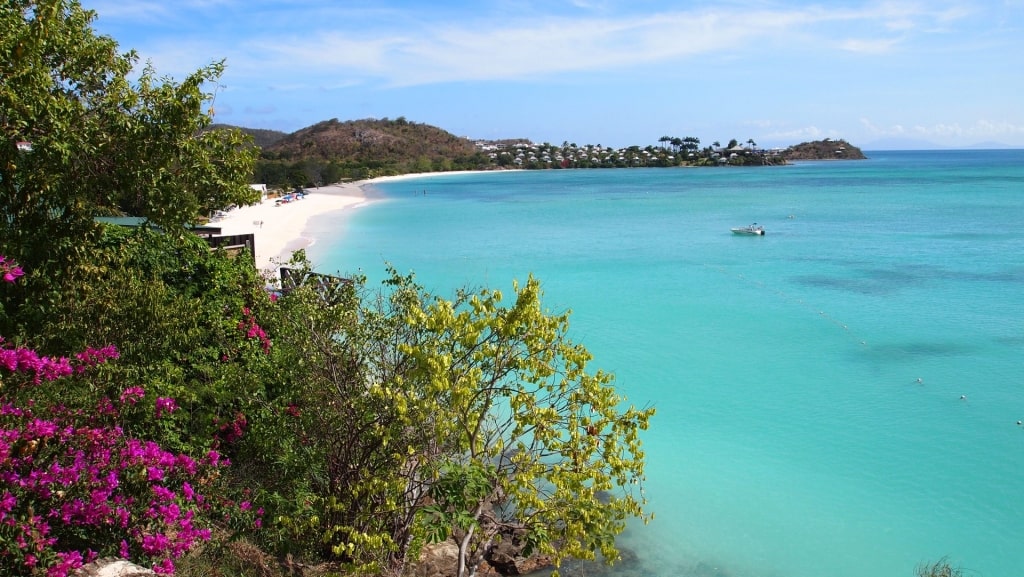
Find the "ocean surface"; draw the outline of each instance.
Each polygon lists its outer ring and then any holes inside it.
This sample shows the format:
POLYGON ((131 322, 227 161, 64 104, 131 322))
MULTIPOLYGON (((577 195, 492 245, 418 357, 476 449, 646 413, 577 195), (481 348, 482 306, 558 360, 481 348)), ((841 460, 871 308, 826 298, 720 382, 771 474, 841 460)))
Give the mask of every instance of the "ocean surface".
POLYGON ((450 296, 457 286, 487 286, 511 293, 512 281, 533 274, 543 282, 545 305, 553 311, 571 310, 571 336, 594 353, 594 365, 615 373, 617 388, 633 403, 658 408, 644 442, 648 458, 646 492, 655 521, 631 527, 618 541, 638 559, 617 568, 620 575, 754 577, 910 577, 918 564, 946 558, 969 576, 1010 577, 1024 575, 1024 425, 1024 295, 1024 150, 984 151, 873 152, 867 161, 807 162, 783 167, 565 170, 439 175, 383 183, 374 190, 380 202, 314 222, 319 241, 307 251, 320 272, 364 272, 373 284, 383 278, 386 261, 438 294, 450 296), (766 227, 764 237, 736 237, 729 229, 756 222, 766 227))

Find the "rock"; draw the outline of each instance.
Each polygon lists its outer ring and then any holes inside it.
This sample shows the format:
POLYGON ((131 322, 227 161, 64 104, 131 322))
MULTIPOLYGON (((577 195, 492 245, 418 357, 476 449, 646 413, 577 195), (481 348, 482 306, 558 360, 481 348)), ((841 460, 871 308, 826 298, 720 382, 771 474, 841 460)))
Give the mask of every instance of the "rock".
POLYGON ((103 558, 85 565, 73 573, 74 577, 154 577, 156 574, 152 570, 141 567, 123 559, 109 558, 103 558))
POLYGON ((412 572, 417 577, 453 577, 457 575, 458 555, 458 547, 453 541, 447 541, 440 543, 426 545, 421 553, 419 561, 412 572))
POLYGON ((524 556, 523 551, 526 545, 524 531, 519 530, 502 533, 492 548, 485 556, 485 560, 489 567, 483 565, 477 572, 482 575, 494 575, 509 576, 524 575, 553 566, 550 556, 536 555, 524 556))
MULTIPOLYGON (((525 544, 522 531, 509 531, 499 537, 477 570, 477 576, 501 577, 525 575, 553 566, 550 557, 537 555, 528 557, 522 555, 525 544)), ((453 540, 426 546, 421 553, 420 558, 413 570, 414 577, 453 577, 457 576, 458 558, 458 546, 453 540)))

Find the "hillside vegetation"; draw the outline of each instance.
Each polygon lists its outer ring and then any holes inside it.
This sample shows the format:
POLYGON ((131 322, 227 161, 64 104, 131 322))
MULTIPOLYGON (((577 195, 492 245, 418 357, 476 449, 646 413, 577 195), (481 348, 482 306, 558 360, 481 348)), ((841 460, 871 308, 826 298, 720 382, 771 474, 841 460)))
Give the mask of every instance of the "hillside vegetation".
POLYGON ((475 151, 474 144, 467 139, 457 137, 437 127, 407 121, 403 118, 392 120, 386 119, 357 120, 341 122, 336 119, 321 122, 293 133, 264 148, 264 157, 268 159, 298 160, 315 159, 327 161, 342 160, 349 162, 380 162, 399 165, 425 157, 431 161, 452 160, 473 155, 475 151))
POLYGON ((239 128, 252 136, 261 151, 253 181, 279 186, 314 186, 349 179, 359 179, 418 172, 485 169, 491 165, 487 156, 479 152, 471 141, 430 125, 411 122, 401 117, 397 119, 327 120, 289 134, 239 128))
POLYGON ((327 120, 291 133, 217 125, 210 128, 239 130, 251 136, 261 152, 252 181, 280 188, 317 186, 336 182, 402 174, 462 170, 609 168, 692 166, 765 166, 785 164, 790 160, 865 159, 860 149, 842 140, 824 140, 802 143, 783 150, 759 148, 751 138, 744 143, 732 138, 724 147, 717 141, 702 148, 699 137, 661 137, 659 146, 632 146, 620 148, 564 142, 560 145, 545 142, 538 144, 522 138, 481 141, 456 136, 440 128, 399 118, 395 119, 327 120))
POLYGON ((262 149, 268 148, 283 139, 289 136, 287 132, 273 130, 245 128, 236 127, 224 124, 211 124, 209 130, 225 129, 230 130, 237 129, 252 137, 255 145, 262 149))
POLYGON ((837 140, 827 139, 802 143, 788 148, 783 154, 787 160, 852 160, 867 159, 861 149, 841 139, 837 140))

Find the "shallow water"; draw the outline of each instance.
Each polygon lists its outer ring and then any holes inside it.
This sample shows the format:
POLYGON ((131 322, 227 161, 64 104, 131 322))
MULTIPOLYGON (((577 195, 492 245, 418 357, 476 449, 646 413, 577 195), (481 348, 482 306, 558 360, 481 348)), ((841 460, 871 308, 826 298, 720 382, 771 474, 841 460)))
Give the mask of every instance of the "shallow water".
POLYGON ((326 236, 308 251, 321 272, 362 270, 373 280, 383 278, 385 260, 441 295, 465 284, 511 290, 511 282, 532 273, 543 281, 546 305, 554 311, 572 308, 572 337, 594 353, 596 365, 616 373, 617 385, 632 403, 656 405, 658 412, 644 440, 648 456, 647 496, 656 521, 630 529, 619 541, 640 559, 631 574, 790 577, 912 575, 916 564, 945 557, 977 576, 1016 576, 1024 566, 1024 440, 1024 358, 1024 151, 873 152, 868 161, 803 163, 786 167, 592 170, 440 175, 381 184, 378 191, 387 200, 313 224, 326 236), (767 228, 765 237, 739 237, 728 230, 756 221, 767 228))

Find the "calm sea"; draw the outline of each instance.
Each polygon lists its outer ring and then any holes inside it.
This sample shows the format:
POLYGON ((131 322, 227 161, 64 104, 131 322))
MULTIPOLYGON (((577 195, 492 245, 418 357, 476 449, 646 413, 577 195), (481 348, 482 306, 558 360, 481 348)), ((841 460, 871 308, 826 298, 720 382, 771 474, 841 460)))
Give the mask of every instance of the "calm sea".
POLYGON ((547 308, 571 311, 572 336, 595 355, 595 366, 614 372, 617 385, 633 404, 654 404, 658 412, 646 437, 649 507, 657 516, 650 525, 631 528, 619 541, 639 559, 618 569, 623 575, 765 577, 911 577, 917 564, 946 557, 974 577, 1024 576, 1024 425, 1024 314, 1024 150, 1008 151, 875 152, 866 161, 802 163, 785 167, 586 170, 442 175, 381 184, 381 202, 313 224, 322 234, 309 253, 321 272, 363 271, 373 282, 383 278, 385 261, 446 297, 458 286, 489 286, 510 293, 512 281, 534 273, 543 283, 547 308), (765 237, 736 237, 728 229, 756 222, 767 228, 765 237))

